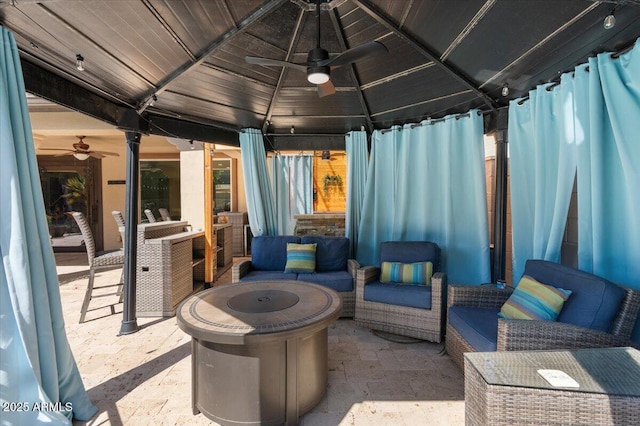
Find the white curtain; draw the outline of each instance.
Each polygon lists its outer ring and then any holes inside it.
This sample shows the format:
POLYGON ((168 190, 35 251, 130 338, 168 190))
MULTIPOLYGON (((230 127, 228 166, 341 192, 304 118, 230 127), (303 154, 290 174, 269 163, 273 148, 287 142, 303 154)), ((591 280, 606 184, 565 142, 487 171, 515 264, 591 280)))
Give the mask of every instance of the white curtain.
POLYGON ((278 233, 282 235, 293 235, 296 223, 293 215, 302 214, 309 214, 313 212, 313 200, 312 177, 313 157, 309 155, 277 155, 272 158, 272 184, 275 197, 275 204, 278 233))

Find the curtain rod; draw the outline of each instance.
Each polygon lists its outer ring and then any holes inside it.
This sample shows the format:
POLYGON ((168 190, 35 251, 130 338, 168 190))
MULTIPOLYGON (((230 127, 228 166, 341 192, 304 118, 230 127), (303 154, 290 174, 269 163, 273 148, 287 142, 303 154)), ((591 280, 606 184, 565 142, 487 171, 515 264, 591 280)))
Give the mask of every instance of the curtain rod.
MULTIPOLYGON (((427 118, 428 123, 424 123, 427 125, 432 125, 441 122, 446 121, 447 117, 442 118, 434 119, 427 118)), ((458 120, 465 117, 470 117, 470 112, 459 114, 449 118, 454 118, 458 120)), ((477 113, 479 115, 484 115, 493 113, 493 111, 488 110, 478 110, 477 113)), ((410 124, 410 128, 413 129, 417 127, 422 127, 423 123, 410 124)), ((381 135, 393 130, 393 128, 388 128, 390 129, 385 129, 381 130, 381 135)), ((401 131, 402 127, 397 128, 401 131)))
MULTIPOLYGON (((610 54, 610 58, 617 59, 622 55, 632 50, 635 46, 636 42, 635 41, 621 49, 610 54)), ((546 83, 553 83, 545 88, 546 91, 550 92, 556 87, 560 84, 560 80, 561 76, 557 78, 549 81, 546 83)), ((529 99, 529 95, 527 95, 518 100, 517 105, 521 106, 529 99)), ((586 66, 585 71, 589 73, 589 66, 586 66)), ((575 70, 568 72, 575 76, 575 70)))

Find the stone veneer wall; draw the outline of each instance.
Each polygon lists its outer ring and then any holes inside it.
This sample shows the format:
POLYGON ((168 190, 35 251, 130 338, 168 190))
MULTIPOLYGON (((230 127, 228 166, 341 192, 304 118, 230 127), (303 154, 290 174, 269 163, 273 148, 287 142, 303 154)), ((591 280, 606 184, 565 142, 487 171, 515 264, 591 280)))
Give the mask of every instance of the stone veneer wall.
POLYGON ((326 214, 311 214, 295 215, 296 222, 295 231, 294 230, 295 235, 315 234, 333 236, 345 236, 345 213, 328 213, 326 214))

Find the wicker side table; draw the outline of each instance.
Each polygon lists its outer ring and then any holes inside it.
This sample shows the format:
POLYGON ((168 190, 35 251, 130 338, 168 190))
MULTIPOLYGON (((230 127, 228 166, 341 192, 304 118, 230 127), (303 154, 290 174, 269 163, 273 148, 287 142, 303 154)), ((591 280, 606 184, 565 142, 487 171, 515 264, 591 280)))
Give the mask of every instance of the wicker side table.
POLYGON ((603 348, 568 351, 548 351, 469 353, 465 354, 465 412, 467 425, 512 425, 516 424, 537 425, 559 424, 604 425, 640 425, 640 351, 632 348, 603 348), (563 370, 580 385, 576 388, 553 387, 538 373, 539 369, 563 370))

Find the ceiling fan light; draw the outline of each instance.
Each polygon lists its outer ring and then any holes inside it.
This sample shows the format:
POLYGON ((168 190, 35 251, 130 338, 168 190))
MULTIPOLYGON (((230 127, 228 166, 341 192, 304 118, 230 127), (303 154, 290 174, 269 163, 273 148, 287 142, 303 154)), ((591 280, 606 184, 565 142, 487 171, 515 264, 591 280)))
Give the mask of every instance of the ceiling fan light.
POLYGON ((319 70, 315 71, 310 71, 307 76, 308 81, 313 84, 323 84, 329 81, 329 74, 327 73, 323 70, 319 70))
POLYGON ((82 161, 87 160, 90 156, 90 154, 86 153, 78 152, 74 152, 73 155, 76 159, 82 161))

